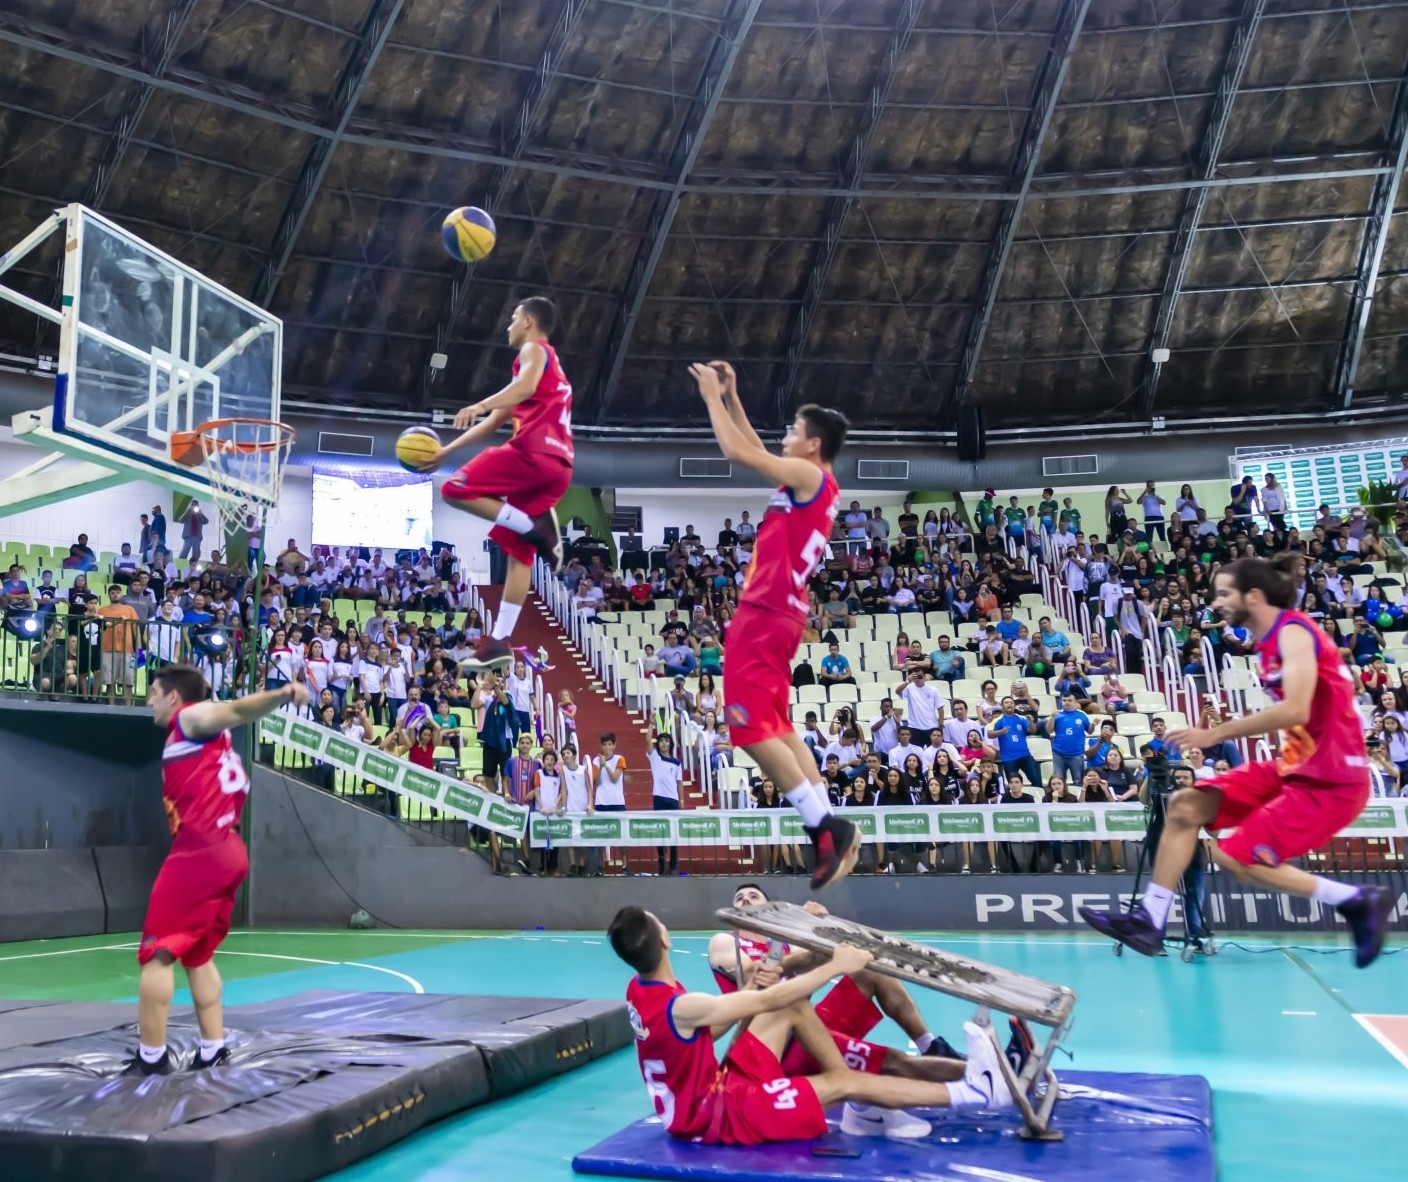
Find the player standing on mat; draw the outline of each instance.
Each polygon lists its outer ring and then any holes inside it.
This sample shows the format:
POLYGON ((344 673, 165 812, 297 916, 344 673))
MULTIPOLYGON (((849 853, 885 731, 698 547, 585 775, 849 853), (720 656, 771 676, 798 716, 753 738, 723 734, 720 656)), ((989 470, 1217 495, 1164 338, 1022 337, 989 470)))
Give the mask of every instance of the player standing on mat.
POLYGON ((1078 909, 1090 925, 1147 956, 1161 953, 1168 913, 1181 877, 1192 858, 1201 830, 1236 829, 1213 848, 1213 860, 1240 880, 1263 888, 1311 898, 1335 909, 1351 927, 1358 967, 1368 966, 1381 952, 1393 903, 1392 893, 1374 886, 1354 887, 1285 864, 1322 846, 1359 815, 1370 797, 1368 763, 1353 681, 1333 640, 1308 616, 1296 610, 1303 562, 1299 555, 1287 554, 1270 561, 1253 558, 1236 560, 1215 575, 1214 609, 1231 625, 1249 628, 1255 639, 1263 685, 1275 705, 1205 730, 1192 728, 1169 733, 1169 743, 1184 750, 1251 736, 1280 734, 1280 760, 1253 762, 1171 795, 1151 883, 1140 904, 1127 914, 1078 909))
POLYGON ((712 428, 725 457, 747 467, 778 487, 757 530, 755 548, 726 640, 725 714, 734 745, 743 747, 798 811, 816 853, 811 889, 819 889, 849 874, 860 851, 858 828, 833 813, 813 755, 797 735, 789 715, 792 669, 808 613, 807 582, 825 556, 840 497, 831 465, 845 438, 848 423, 839 412, 812 404, 801 406, 784 440, 781 457, 770 454, 747 420, 738 395, 735 372, 725 361, 690 366, 709 414, 712 428))
POLYGON ((221 979, 212 957, 227 934, 237 894, 248 872, 248 856, 237 829, 249 788, 248 775, 231 741, 230 728, 255 722, 286 704, 307 704, 310 692, 298 682, 229 702, 208 702, 209 687, 199 669, 175 664, 153 673, 148 698, 155 724, 168 728, 162 759, 163 796, 173 844, 153 884, 139 949, 139 1051, 124 1073, 145 1075, 170 1074, 172 1063, 166 1040, 168 1014, 174 990, 174 963, 179 960, 185 969, 200 1028, 200 1047, 190 1067, 196 1071, 225 1063, 230 1055, 224 1044, 221 979))
POLYGON ((509 344, 519 351, 512 368, 513 380, 498 392, 459 411, 453 425, 465 432, 432 456, 422 468, 434 472, 454 451, 492 436, 502 424, 512 419, 513 432, 507 443, 481 452, 442 485, 444 502, 495 524, 488 535, 509 555, 501 603, 488 638, 481 640, 475 655, 462 663, 471 670, 511 665, 514 653, 509 642, 531 585, 532 560, 539 556, 555 572, 562 564, 562 545, 555 507, 570 485, 573 471, 572 390, 549 338, 556 326, 557 312, 550 300, 535 295, 516 306, 507 331, 509 344))
POLYGON ((672 973, 669 932, 654 914, 630 905, 618 912, 607 932, 614 951, 638 973, 627 988, 628 1007, 644 1083, 671 1137, 710 1144, 748 1145, 823 1137, 828 1131, 825 1109, 845 1099, 889 1109, 938 1106, 993 1108, 1013 1103, 990 1038, 975 1023, 964 1024, 970 1053, 965 1076, 948 1083, 871 1074, 851 1069, 807 999, 836 975, 862 972, 871 960, 870 953, 842 943, 823 965, 765 989, 746 990, 723 996, 687 991, 672 973), (807 1076, 788 1076, 779 1060, 795 1038, 815 1057, 820 1070, 807 1076), (720 1064, 713 1044, 736 1023, 744 1023, 720 1064))

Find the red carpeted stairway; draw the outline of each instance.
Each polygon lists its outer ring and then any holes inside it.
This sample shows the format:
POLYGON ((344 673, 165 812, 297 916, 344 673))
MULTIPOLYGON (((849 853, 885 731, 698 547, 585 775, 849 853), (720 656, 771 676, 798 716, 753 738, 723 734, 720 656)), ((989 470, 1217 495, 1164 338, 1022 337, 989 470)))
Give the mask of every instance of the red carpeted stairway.
MULTIPOLYGON (((570 691, 577 708, 578 751, 585 756, 598 754, 600 734, 610 731, 617 736, 617 749, 627 762, 625 798, 628 810, 652 809, 651 778, 647 761, 649 726, 646 718, 613 699, 579 650, 536 594, 531 594, 516 625, 513 644, 535 651, 543 647, 553 668, 542 675, 544 688, 555 699, 562 689, 570 691)), ((685 872, 717 873, 735 870, 750 872, 762 863, 751 860, 747 850, 733 851, 717 846, 696 849, 680 848, 680 869, 685 872)), ((657 858, 654 848, 625 850, 617 848, 613 854, 616 861, 606 867, 609 872, 619 872, 624 864, 636 873, 657 871, 657 858)), ((682 808, 691 809, 705 805, 705 797, 692 776, 682 785, 682 808)), ((501 588, 480 585, 479 591, 489 609, 497 610, 501 588)))

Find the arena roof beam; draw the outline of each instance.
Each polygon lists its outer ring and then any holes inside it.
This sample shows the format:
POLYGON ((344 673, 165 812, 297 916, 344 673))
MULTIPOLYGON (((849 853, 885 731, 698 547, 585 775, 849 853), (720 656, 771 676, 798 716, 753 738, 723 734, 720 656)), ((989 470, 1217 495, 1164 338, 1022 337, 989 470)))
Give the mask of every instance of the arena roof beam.
POLYGON ((367 15, 338 80, 331 104, 334 119, 332 136, 316 138, 302 165, 273 238, 270 250, 253 291, 253 301, 263 307, 269 307, 305 222, 321 189, 333 156, 339 146, 372 72, 405 5, 405 0, 376 0, 367 15))
MULTIPOLYGON (((115 176, 132 143, 139 124, 157 90, 149 80, 135 81, 127 95, 121 111, 83 198, 83 204, 95 210, 102 208, 115 176)), ((164 76, 175 54, 177 45, 192 12, 196 6, 196 0, 181 0, 167 15, 160 34, 149 53, 146 48, 146 32, 144 28, 141 59, 146 70, 156 79, 164 76)))
POLYGON ((1404 73, 1397 90, 1389 127, 1389 141, 1384 153, 1390 169, 1375 181, 1367 221, 1362 232, 1358 265, 1344 337, 1336 367, 1334 395, 1341 409, 1350 410, 1353 400, 1357 375, 1403 172, 1408 160, 1408 63, 1405 63, 1404 73))
MULTIPOLYGON (((561 63, 589 0, 566 0, 537 64, 536 69, 510 128, 503 152, 507 160, 497 166, 487 188, 490 195, 486 207, 491 216, 497 216, 507 200, 517 173, 514 163, 522 157, 542 116, 556 67, 561 63)), ((432 346, 423 363, 417 405, 422 408, 429 405, 438 371, 429 364, 434 355, 448 352, 454 327, 461 314, 477 268, 473 263, 456 269, 436 327, 432 346)))
POLYGON ((647 223, 647 233, 637 250, 597 373, 593 391, 597 423, 603 421, 611 405, 627 355, 632 336, 653 277, 668 240, 683 194, 743 43, 759 11, 761 0, 732 0, 713 42, 693 101, 685 114, 671 154, 672 185, 656 194, 647 223))
POLYGON ((1036 174, 1041 152, 1079 36, 1091 5, 1091 0, 1063 0, 1054 34, 1033 87, 1033 97, 1011 171, 1013 199, 1003 205, 979 289, 977 302, 970 316, 954 384, 940 411, 941 420, 949 404, 961 404, 971 389, 979 365, 984 340, 997 300, 998 291, 1036 174))
MULTIPOLYGON (((821 237, 815 252, 800 306, 793 321, 784 373, 774 394, 778 422, 784 421, 796 384, 815 316, 821 305, 824 292, 839 249, 840 237, 855 200, 852 195, 832 197, 828 203, 821 237)), ((921 0, 905 0, 870 91, 859 127, 842 168, 841 183, 848 190, 854 190, 860 181, 896 79, 900 62, 912 38, 923 5, 921 0)))
MULTIPOLYGON (((1141 382, 1143 387, 1142 418, 1148 421, 1153 416, 1163 364, 1157 357, 1170 343, 1174 318, 1192 257, 1192 250, 1211 191, 1206 187, 1190 190, 1185 198, 1179 225, 1173 244, 1153 327, 1141 382)), ((1243 11, 1229 43, 1216 95, 1196 158, 1196 176, 1208 181, 1215 176, 1235 103, 1266 8, 1267 0, 1246 0, 1243 11)))

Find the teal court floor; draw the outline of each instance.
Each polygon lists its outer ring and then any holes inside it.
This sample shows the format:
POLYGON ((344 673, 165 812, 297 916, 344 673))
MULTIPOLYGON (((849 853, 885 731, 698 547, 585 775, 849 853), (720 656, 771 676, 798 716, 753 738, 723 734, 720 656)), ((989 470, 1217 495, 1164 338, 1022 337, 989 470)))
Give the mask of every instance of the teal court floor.
MULTIPOLYGON (((914 938, 1073 986, 1080 995, 1071 1046, 1079 1069, 1203 1073, 1212 1083, 1221 1182, 1372 1182, 1408 1178, 1402 1139, 1408 1118, 1408 1019, 1375 1023, 1368 1016, 1408 1015, 1408 957, 1388 954, 1369 970, 1358 971, 1338 941, 1310 942, 1285 950, 1258 939, 1194 964, 1113 955, 1110 944, 1092 935, 918 935, 914 938)), ((629 975, 599 933, 300 932, 251 930, 233 932, 218 957, 229 1005, 263 1001, 318 989, 620 998, 629 975)), ((340 1182, 446 1182, 508 1174, 525 1182, 566 1182, 573 1154, 648 1112, 648 1101, 630 1049, 506 1101, 439 1124, 377 1157, 333 1176, 340 1182)), ((83 1000, 131 1000, 135 978, 132 938, 109 936, 0 946, 0 996, 83 1000)), ((931 991, 917 990, 918 1002, 935 1029, 958 1041, 970 1007, 931 991)), ((707 934, 676 934, 677 972, 689 987, 711 988, 704 955, 707 934)), ((903 1035, 887 1022, 877 1037, 903 1047, 903 1035)), ((1123 1177, 1113 1161, 1110 1178, 1123 1177)))

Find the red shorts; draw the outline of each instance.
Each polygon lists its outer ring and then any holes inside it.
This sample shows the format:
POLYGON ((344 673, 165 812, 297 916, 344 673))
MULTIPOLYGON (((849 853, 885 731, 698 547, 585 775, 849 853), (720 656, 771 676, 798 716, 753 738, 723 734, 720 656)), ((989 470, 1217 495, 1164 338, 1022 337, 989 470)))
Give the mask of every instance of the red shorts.
MULTIPOLYGON (((883 1015, 876 1003, 849 977, 842 977, 815 1007, 816 1014, 831 1034, 847 1065, 854 1070, 870 1074, 881 1074, 888 1049, 882 1045, 865 1041, 865 1036, 879 1024, 883 1015)), ((782 1066, 787 1076, 818 1074, 823 1068, 795 1037, 783 1055, 782 1066)))
MULTIPOLYGON (((507 444, 487 449, 476 456, 443 484, 441 494, 447 501, 470 500, 488 496, 502 499, 532 517, 555 507, 570 486, 573 472, 572 465, 550 455, 507 444)), ((508 554, 530 566, 536 557, 536 549, 516 533, 496 524, 487 535, 508 554)))
POLYGON ((792 667, 806 622, 788 614, 763 611, 746 604, 736 611, 727 633, 725 695, 725 717, 734 747, 747 747, 762 741, 795 733, 789 712, 792 683, 792 667))
POLYGON ((137 961, 145 965, 158 950, 164 950, 189 969, 208 963, 227 934, 238 891, 248 872, 248 857, 243 841, 233 832, 214 844, 172 849, 160 869, 151 892, 137 961))
POLYGON ((1277 762, 1249 762, 1213 780, 1198 784, 1199 789, 1220 791, 1223 795, 1219 810, 1209 830, 1236 827, 1234 832, 1218 842, 1220 847, 1230 858, 1245 865, 1257 863, 1273 867, 1322 847, 1361 813, 1371 794, 1366 774, 1361 784, 1329 784, 1285 773, 1277 762))
POLYGON ((723 1063, 723 1092, 714 1102, 722 1106, 715 1111, 709 1131, 700 1139, 709 1144, 751 1145, 783 1141, 813 1139, 826 1135, 828 1128, 825 1114, 813 1086, 807 1079, 788 1077, 772 1050, 746 1030, 735 1039, 723 1063))

